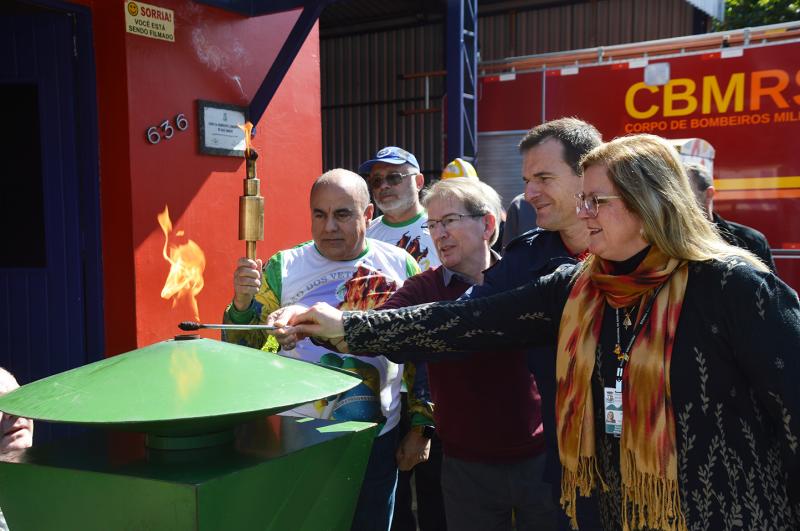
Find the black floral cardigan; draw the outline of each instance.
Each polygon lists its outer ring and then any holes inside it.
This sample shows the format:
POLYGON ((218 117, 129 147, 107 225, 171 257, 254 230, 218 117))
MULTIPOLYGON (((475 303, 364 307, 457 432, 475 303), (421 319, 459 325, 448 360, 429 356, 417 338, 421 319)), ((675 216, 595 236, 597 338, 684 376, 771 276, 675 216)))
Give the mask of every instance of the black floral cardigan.
MULTIPOLYGON (((677 329, 670 374, 672 406, 675 414, 681 505, 689 530, 768 530, 800 529, 800 459, 800 307, 796 293, 771 273, 758 272, 737 259, 691 263, 685 298, 677 329)), ((491 297, 460 302, 437 303, 381 312, 345 312, 346 339, 352 352, 500 350, 506 348, 555 343, 561 314, 568 294, 573 266, 565 266, 529 285, 491 297)), ((619 458, 618 441, 598 430, 597 452, 602 474, 612 490, 599 496, 600 510, 606 529, 620 529, 619 458)), ((593 393, 601 392, 608 373, 602 362, 604 345, 613 344, 615 330, 603 325, 593 381, 593 393)))

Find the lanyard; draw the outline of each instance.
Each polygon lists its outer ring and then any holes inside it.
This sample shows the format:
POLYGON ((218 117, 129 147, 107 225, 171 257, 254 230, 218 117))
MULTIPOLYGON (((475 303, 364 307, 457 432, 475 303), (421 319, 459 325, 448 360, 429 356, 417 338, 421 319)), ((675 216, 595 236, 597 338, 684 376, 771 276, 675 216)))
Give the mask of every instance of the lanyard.
POLYGON ((630 351, 638 335, 641 331, 648 320, 656 298, 663 287, 669 280, 665 281, 656 288, 645 309, 641 318, 637 323, 632 333, 632 335, 626 347, 623 351, 616 373, 616 391, 621 393, 624 370, 629 358, 630 351))

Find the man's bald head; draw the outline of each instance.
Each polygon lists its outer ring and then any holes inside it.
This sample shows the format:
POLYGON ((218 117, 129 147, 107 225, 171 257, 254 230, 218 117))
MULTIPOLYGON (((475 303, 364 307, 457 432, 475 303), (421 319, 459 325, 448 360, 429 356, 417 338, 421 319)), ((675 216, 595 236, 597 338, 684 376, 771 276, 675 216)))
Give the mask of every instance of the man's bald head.
POLYGON ((319 252, 328 259, 336 261, 354 260, 366 249, 366 228, 373 215, 373 207, 369 201, 369 192, 365 181, 355 173, 342 169, 336 169, 327 172, 319 177, 312 186, 310 198, 312 236, 319 252))
POLYGON ((312 197, 319 187, 326 186, 335 186, 351 195, 361 210, 365 209, 369 204, 369 191, 366 182, 362 177, 351 171, 341 168, 337 168, 326 172, 316 179, 312 186, 310 196, 312 197))

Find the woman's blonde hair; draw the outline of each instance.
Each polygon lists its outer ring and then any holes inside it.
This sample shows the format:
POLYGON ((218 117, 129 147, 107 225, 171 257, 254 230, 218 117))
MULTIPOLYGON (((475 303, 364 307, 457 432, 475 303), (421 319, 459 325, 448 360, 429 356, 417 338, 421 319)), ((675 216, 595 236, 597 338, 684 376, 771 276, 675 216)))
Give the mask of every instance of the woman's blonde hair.
POLYGON ((674 147, 661 137, 645 134, 621 137, 600 145, 588 153, 581 161, 583 171, 592 166, 603 166, 627 208, 642 220, 644 239, 671 257, 691 261, 704 261, 712 259, 741 258, 760 270, 767 271, 767 267, 755 255, 741 248, 730 245, 721 238, 715 226, 704 214, 696 202, 685 170, 674 147))
POLYGON ((495 219, 495 228, 488 245, 493 245, 499 237, 499 229, 502 213, 502 200, 498 193, 490 186, 480 181, 476 178, 466 177, 458 177, 438 181, 422 192, 422 204, 426 207, 431 200, 437 199, 445 201, 450 200, 462 203, 469 214, 477 216, 483 216, 491 213, 495 219))

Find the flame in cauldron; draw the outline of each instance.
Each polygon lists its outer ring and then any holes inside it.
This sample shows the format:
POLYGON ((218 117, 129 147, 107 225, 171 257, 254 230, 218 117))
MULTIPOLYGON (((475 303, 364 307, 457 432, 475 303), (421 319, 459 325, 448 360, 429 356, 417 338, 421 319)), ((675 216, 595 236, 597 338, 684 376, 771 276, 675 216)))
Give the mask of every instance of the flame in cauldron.
MULTIPOLYGON (((203 273, 206 263, 204 252, 191 238, 184 245, 169 244, 169 235, 172 230, 172 225, 167 205, 164 211, 157 216, 158 222, 165 236, 165 241, 163 249, 163 257, 170 265, 170 270, 161 293, 161 297, 166 300, 173 299, 173 309, 179 300, 186 297, 193 310, 195 320, 200 321, 198 305, 196 297, 204 287, 203 273)), ((177 231, 176 236, 182 236, 184 231, 177 231)))

